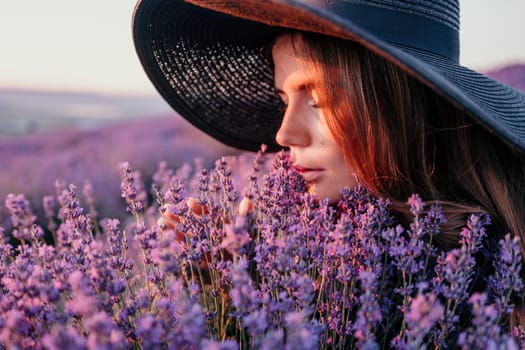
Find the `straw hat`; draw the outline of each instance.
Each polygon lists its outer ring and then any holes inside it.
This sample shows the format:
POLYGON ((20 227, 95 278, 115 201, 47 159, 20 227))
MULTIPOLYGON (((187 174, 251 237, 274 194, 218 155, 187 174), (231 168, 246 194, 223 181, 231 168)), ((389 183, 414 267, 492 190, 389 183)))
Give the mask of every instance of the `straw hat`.
POLYGON ((225 144, 242 149, 257 150, 262 143, 269 145, 270 149, 278 149, 274 138, 282 117, 282 103, 273 86, 273 75, 264 48, 286 28, 315 32, 356 41, 385 57, 467 112, 478 121, 513 146, 525 151, 525 94, 467 68, 459 65, 459 0, 189 0, 139 0, 135 9, 133 21, 133 37, 139 58, 149 78, 162 96, 177 112, 197 127, 225 144))

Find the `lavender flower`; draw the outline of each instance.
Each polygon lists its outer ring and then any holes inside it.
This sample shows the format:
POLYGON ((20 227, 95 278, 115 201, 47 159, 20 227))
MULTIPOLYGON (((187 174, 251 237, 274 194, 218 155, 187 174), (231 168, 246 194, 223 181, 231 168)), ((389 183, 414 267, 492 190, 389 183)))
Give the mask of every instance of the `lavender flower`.
POLYGON ((52 350, 60 350, 64 349, 79 350, 87 350, 87 342, 74 327, 69 326, 65 327, 58 326, 54 326, 51 331, 43 336, 42 340, 42 344, 45 349, 52 350))
POLYGON ((139 176, 139 172, 133 172, 128 162, 124 162, 120 164, 121 172, 121 180, 122 178, 121 187, 121 196, 126 200, 127 206, 126 210, 132 214, 132 215, 136 215, 144 211, 144 206, 145 195, 142 183, 139 176))
POLYGON ((159 165, 157 170, 152 176, 153 183, 157 185, 161 192, 162 192, 166 191, 169 186, 170 182, 171 179, 174 174, 173 170, 169 169, 166 161, 160 161, 159 165))
POLYGON ((460 233, 461 239, 460 238, 461 248, 453 249, 446 253, 441 253, 437 260, 435 269, 436 275, 433 279, 434 289, 447 300, 445 311, 445 319, 442 323, 442 327, 440 335, 440 342, 443 342, 448 333, 456 328, 459 320, 459 316, 455 315, 455 310, 467 299, 469 295, 468 291, 471 284, 475 265, 474 255, 479 249, 485 236, 485 226, 489 224, 489 217, 485 216, 471 215, 468 220, 467 225, 460 233))
POLYGON ((80 205, 80 203, 77 197, 76 186, 70 185, 68 190, 63 190, 61 196, 61 212, 64 222, 64 224, 73 226, 74 230, 75 231, 71 237, 73 241, 78 239, 86 242, 90 240, 93 235, 92 230, 93 226, 90 218, 83 214, 84 210, 80 205))
POLYGON ((115 349, 124 348, 125 344, 124 336, 123 335, 109 315, 103 312, 94 313, 91 317, 85 319, 84 323, 87 334, 87 348, 91 350, 100 349, 115 349))
POLYGON ((415 298, 411 300, 408 311, 406 314, 406 326, 407 324, 405 347, 412 349, 423 347, 424 338, 428 335, 430 330, 439 322, 443 320, 444 316, 444 308, 439 301, 436 294, 432 292, 424 294, 420 292, 415 298))
POLYGON ((88 280, 84 273, 78 270, 76 270, 69 275, 68 280, 73 297, 66 303, 66 308, 73 316, 80 317, 92 317, 97 311, 99 305, 96 293, 90 285, 88 280))
POLYGON ((235 221, 235 224, 229 224, 225 225, 225 237, 222 241, 220 247, 226 249, 229 253, 233 254, 237 254, 241 248, 251 241, 249 234, 244 227, 245 223, 245 218, 241 216, 238 216, 235 221))
POLYGON ((123 272, 127 267, 132 266, 132 262, 126 259, 126 254, 128 247, 127 238, 124 232, 122 232, 119 228, 120 221, 116 219, 108 219, 102 222, 104 229, 103 231, 107 241, 108 245, 107 247, 110 258, 110 267, 116 271, 123 272))
POLYGON ((96 218, 98 214, 95 208, 95 204, 94 191, 92 183, 89 181, 84 181, 83 188, 83 194, 89 209, 90 209, 90 216, 91 214, 93 218, 96 218))
POLYGON ((299 312, 290 312, 285 316, 286 344, 285 349, 290 350, 298 349, 297 350, 319 349, 320 335, 322 328, 315 322, 310 321, 310 316, 307 312, 301 311, 299 312))
POLYGON ((512 304, 511 297, 514 293, 522 294, 523 282, 520 277, 521 273, 521 258, 519 240, 518 235, 512 238, 508 233, 499 243, 500 248, 498 256, 494 259, 493 263, 496 273, 488 278, 489 292, 491 296, 494 300, 499 313, 502 315, 509 315, 513 310, 514 305, 512 304))
POLYGON ((30 320, 19 310, 13 309, 5 312, 2 316, 0 335, 0 343, 6 347, 15 349, 18 348, 28 348, 33 347, 37 344, 31 338, 31 330, 32 326, 30 320))
POLYGON ((56 204, 55 197, 51 196, 44 196, 42 200, 45 217, 47 220, 47 225, 48 229, 52 232, 55 232, 58 226, 57 225, 54 219, 56 215, 55 210, 56 204))
POLYGON ((42 238, 43 234, 43 230, 38 226, 33 224, 37 218, 33 214, 31 209, 29 203, 22 194, 16 196, 12 194, 9 194, 5 202, 6 207, 10 212, 14 228, 12 232, 13 237, 20 240, 27 241, 34 239, 38 240, 42 238))
POLYGON ((0 229, 0 347, 15 348, 127 349, 131 348, 196 349, 315 349, 319 348, 374 349, 391 347, 401 349, 433 347, 471 349, 483 346, 514 349, 524 336, 520 328, 508 329, 510 314, 523 286, 520 276, 521 258, 517 239, 505 235, 496 253, 484 249, 488 215, 472 215, 460 233, 460 248, 439 252, 433 241, 445 220, 438 205, 427 205, 416 193, 406 201, 413 218, 405 227, 396 221, 387 198, 379 198, 360 185, 342 190, 340 202, 332 205, 307 193, 305 180, 292 168, 287 153, 279 153, 270 165, 262 148, 258 155, 219 159, 211 170, 196 161, 194 170, 188 163, 176 171, 161 163, 153 179, 145 178, 145 183, 153 181, 156 202, 149 203, 140 174, 123 163, 121 189, 129 214, 118 219, 99 219, 95 210, 95 192, 88 184, 84 188, 89 216, 81 206, 74 186, 58 180, 56 197, 46 196, 44 217, 54 236, 53 246, 43 240, 26 197, 11 195, 5 203, 13 222, 12 228, 0 229), (473 294, 476 253, 486 251, 495 271, 487 270, 485 294, 473 294), (175 228, 157 222, 157 217, 168 211, 179 219, 175 228), (253 164, 252 171, 244 169, 248 159, 253 164))
POLYGON ((464 349, 481 349, 485 348, 490 349, 518 349, 518 346, 510 334, 503 333, 500 326, 496 322, 499 317, 499 313, 497 309, 494 305, 487 305, 487 294, 474 293, 468 300, 472 307, 472 314, 473 316, 472 325, 459 335, 458 344, 464 349))
POLYGON ((143 347, 147 349, 150 348, 156 348, 160 347, 163 342, 163 338, 165 337, 164 330, 162 323, 151 315, 145 315, 137 319, 136 324, 136 333, 143 347))
POLYGON ((172 274, 176 276, 180 276, 182 267, 184 264, 184 259, 185 249, 176 239, 176 235, 174 231, 165 232, 164 239, 160 240, 152 251, 151 256, 152 262, 158 265, 164 274, 172 274))
POLYGON ((220 342, 218 341, 211 341, 206 339, 202 341, 201 347, 202 349, 213 350, 236 350, 239 348, 239 344, 236 341, 228 340, 220 342))
POLYGON ((381 311, 378 304, 377 295, 374 291, 377 291, 376 275, 368 271, 364 271, 360 273, 359 278, 363 292, 359 297, 361 305, 357 313, 357 319, 353 327, 355 336, 357 340, 357 345, 361 348, 365 348, 369 349, 378 348, 373 331, 376 326, 382 319, 381 311))

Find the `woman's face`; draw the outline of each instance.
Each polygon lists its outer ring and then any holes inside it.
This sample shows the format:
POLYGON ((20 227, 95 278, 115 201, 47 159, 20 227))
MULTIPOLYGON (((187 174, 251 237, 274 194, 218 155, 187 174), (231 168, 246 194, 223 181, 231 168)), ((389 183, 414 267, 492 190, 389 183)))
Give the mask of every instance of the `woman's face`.
POLYGON ((284 35, 277 40, 272 50, 272 55, 275 68, 274 73, 275 85, 286 106, 286 108, 280 128, 277 133, 276 140, 281 146, 289 148, 292 164, 302 175, 308 183, 309 191, 320 199, 329 198, 331 202, 337 201, 340 195, 340 190, 344 187, 353 187, 356 183, 353 168, 346 164, 341 148, 337 145, 331 132, 326 122, 324 112, 326 108, 319 99, 320 94, 315 82, 320 80, 314 77, 307 65, 306 56, 302 54, 301 41, 296 39, 293 45, 291 35, 284 35))

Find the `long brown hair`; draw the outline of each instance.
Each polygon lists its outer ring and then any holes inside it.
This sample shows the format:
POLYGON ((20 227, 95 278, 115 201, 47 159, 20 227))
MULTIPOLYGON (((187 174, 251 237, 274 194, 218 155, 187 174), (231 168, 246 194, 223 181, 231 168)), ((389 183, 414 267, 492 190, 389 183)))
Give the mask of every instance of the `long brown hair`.
POLYGON ((489 213, 493 223, 489 231, 494 236, 508 232, 521 237, 521 255, 525 257, 525 152, 514 149, 478 123, 464 112, 413 77, 385 59, 359 44, 314 34, 293 33, 291 42, 299 46, 315 76, 320 76, 322 106, 327 106, 325 112, 328 124, 348 163, 352 166, 361 182, 371 190, 392 200, 392 209, 401 219, 410 220, 406 201, 411 194, 417 193, 428 203, 440 203, 448 222, 442 227, 438 244, 445 248, 457 245, 460 228, 464 226, 471 213, 489 213))
POLYGON ((336 140, 343 150, 347 160, 354 169, 361 182, 374 191, 393 200, 393 209, 407 215, 405 202, 411 194, 416 193, 429 202, 437 202, 442 205, 449 221, 443 233, 453 235, 458 232, 457 228, 464 225, 469 214, 477 212, 488 212, 499 232, 525 235, 525 153, 510 147, 458 108, 393 64, 359 44, 323 36, 296 33, 294 40, 300 39, 303 52, 310 56, 311 68, 322 76, 322 105, 327 105, 327 122, 336 140))

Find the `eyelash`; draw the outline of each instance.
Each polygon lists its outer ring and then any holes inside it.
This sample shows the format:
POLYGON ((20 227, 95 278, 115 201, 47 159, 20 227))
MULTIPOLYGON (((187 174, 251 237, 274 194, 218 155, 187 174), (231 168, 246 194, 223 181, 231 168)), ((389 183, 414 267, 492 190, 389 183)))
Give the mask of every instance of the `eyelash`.
POLYGON ((308 102, 309 106, 315 109, 318 109, 319 107, 318 101, 317 103, 316 101, 312 99, 313 100, 311 100, 308 102))
MULTIPOLYGON (((319 103, 312 99, 311 100, 307 102, 309 106, 314 109, 319 109, 319 103)), ((283 104, 282 110, 285 111, 286 111, 288 104, 286 101, 282 100, 282 106, 283 104)))

